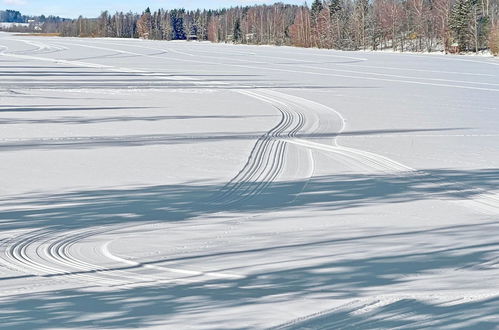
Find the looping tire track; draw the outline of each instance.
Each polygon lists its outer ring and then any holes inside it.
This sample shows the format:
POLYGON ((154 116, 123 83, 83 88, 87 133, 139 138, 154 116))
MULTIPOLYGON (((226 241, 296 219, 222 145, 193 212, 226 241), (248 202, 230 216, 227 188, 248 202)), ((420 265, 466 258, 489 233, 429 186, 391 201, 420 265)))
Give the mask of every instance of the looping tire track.
POLYGON ((30 46, 37 47, 34 49, 30 49, 22 51, 14 52, 10 53, 13 54, 19 55, 28 54, 47 54, 59 52, 67 49, 66 47, 62 46, 56 46, 52 44, 46 44, 32 41, 28 40, 15 40, 24 43, 30 46))
MULTIPOLYGON (((130 227, 134 227, 138 225, 131 225, 127 226, 111 226, 88 229, 81 229, 72 231, 56 230, 37 230, 15 237, 0 247, 3 251, 4 258, 0 258, 0 262, 4 264, 7 268, 42 277, 55 277, 61 281, 76 280, 90 283, 94 285, 108 287, 115 286, 131 286, 152 283, 187 282, 199 281, 202 277, 219 278, 242 278, 238 275, 213 272, 190 271, 154 265, 143 264, 139 262, 130 261, 124 266, 120 266, 116 269, 106 267, 81 260, 73 251, 76 245, 85 239, 130 227), (145 268, 160 270, 162 274, 145 274, 140 271, 145 268), (181 277, 171 278, 163 276, 164 272, 171 273, 182 273, 181 277)), ((95 248, 91 251, 106 259, 111 259, 99 250, 95 248)))
MULTIPOLYGON (((311 133, 324 132, 331 129, 318 116, 313 124, 305 121, 316 115, 317 110, 323 113, 336 113, 342 123, 339 133, 345 128, 343 116, 332 109, 309 100, 273 91, 254 90, 238 92, 270 104, 281 113, 281 119, 277 125, 256 142, 246 163, 239 173, 223 187, 212 203, 229 204, 240 203, 258 195, 265 191, 282 173, 285 167, 289 143, 310 149, 333 153, 347 158, 372 170, 388 172, 412 172, 418 175, 426 175, 383 156, 361 150, 339 146, 335 139, 332 145, 297 138, 297 136, 307 125, 315 128, 311 133)), ((0 247, 3 251, 4 258, 0 258, 0 262, 11 268, 17 269, 23 272, 40 276, 60 276, 64 278, 80 280, 103 286, 115 286, 135 284, 142 282, 158 281, 159 277, 139 275, 130 271, 108 269, 100 265, 95 265, 79 259, 71 252, 73 247, 84 239, 105 233, 107 231, 95 228, 91 230, 65 231, 48 228, 34 231, 0 242, 0 247)), ((478 195, 484 204, 499 208, 499 198, 485 194, 478 195)), ((87 67, 103 67, 97 65, 75 62, 70 62, 87 67)), ((122 69, 108 68, 114 72, 122 69)), ((140 70, 140 74, 149 75, 140 70)), ((56 51, 63 50, 52 47, 56 51)), ((38 51, 43 52, 42 47, 38 51)))
POLYGON ((98 230, 94 229, 81 231, 76 234, 63 236, 64 232, 57 230, 47 230, 43 229, 30 232, 17 237, 7 242, 4 252, 4 263, 10 268, 16 269, 22 272, 44 277, 51 276, 56 276, 92 282, 99 285, 112 286, 132 283, 130 275, 127 280, 119 279, 115 279, 123 276, 104 277, 98 276, 100 272, 107 270, 97 265, 86 264, 71 257, 67 254, 67 246, 75 243, 80 240, 103 232, 103 230, 98 230))

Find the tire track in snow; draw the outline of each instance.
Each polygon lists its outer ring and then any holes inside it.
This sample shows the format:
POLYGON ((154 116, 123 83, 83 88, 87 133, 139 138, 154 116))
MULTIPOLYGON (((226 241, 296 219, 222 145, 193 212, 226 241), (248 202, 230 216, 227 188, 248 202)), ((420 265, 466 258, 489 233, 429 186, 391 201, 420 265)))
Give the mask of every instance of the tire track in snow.
POLYGON ((18 236, 7 242, 3 252, 4 256, 3 261, 10 268, 16 269, 24 273, 45 277, 54 276, 59 276, 68 279, 74 279, 101 285, 112 286, 127 284, 124 280, 110 279, 104 279, 96 275, 82 274, 77 272, 66 264, 61 265, 50 261, 52 257, 44 246, 52 237, 58 237, 62 233, 57 230, 43 229, 34 231, 18 236))
MULTIPOLYGON (((286 157, 288 150, 286 142, 282 138, 290 138, 294 136, 303 129, 306 121, 306 116, 296 108, 277 99, 270 97, 261 91, 240 91, 238 92, 270 104, 281 113, 281 119, 279 123, 262 137, 258 139, 251 152, 246 163, 236 176, 229 181, 211 201, 215 204, 219 203, 228 204, 238 203, 247 200, 260 194, 272 184, 279 176, 283 171, 286 165, 286 157)), ((306 161, 314 161, 310 159, 306 161)))
MULTIPOLYGON (((74 60, 67 60, 21 54, 7 52, 9 48, 5 46, 1 46, 6 49, 0 50, 0 56, 48 62, 65 65, 70 65, 88 68, 94 68, 113 72, 126 73, 134 73, 141 76, 144 76, 163 81, 174 81, 178 84, 180 79, 185 80, 189 80, 194 84, 202 85, 206 83, 191 77, 167 76, 153 72, 137 69, 120 67, 109 65, 99 64, 74 60)), ((75 44, 73 45, 90 48, 105 50, 112 52, 137 56, 148 57, 159 57, 154 55, 143 54, 120 50, 105 47, 89 46, 81 44, 75 44)), ((214 84, 219 85, 226 84, 223 82, 214 82, 214 84)), ((66 85, 72 81, 65 81, 66 85)), ((80 84, 83 82, 75 82, 80 84)))
MULTIPOLYGON (((193 279, 193 277, 205 276, 205 277, 238 279, 243 278, 243 276, 218 272, 206 272, 173 268, 138 262, 122 258, 112 254, 109 249, 109 246, 114 240, 108 241, 99 248, 93 248, 94 257, 104 257, 132 267, 138 271, 145 268, 157 270, 161 270, 162 274, 154 275, 149 274, 137 273, 129 269, 125 270, 121 269, 113 269, 91 263, 81 260, 74 252, 75 246, 83 240, 104 234, 108 234, 113 231, 134 228, 142 225, 132 225, 123 227, 124 226, 105 227, 101 229, 94 229, 90 230, 86 229, 66 232, 64 236, 58 235, 56 239, 51 241, 50 245, 44 247, 45 254, 49 256, 51 260, 65 266, 76 269, 80 272, 97 272, 102 276, 110 279, 117 277, 129 282, 125 284, 133 284, 147 282, 164 282, 165 278, 164 273, 176 273, 185 275, 189 275, 189 282, 199 281, 199 278, 193 279)), ((166 282, 177 281, 186 281, 186 278, 168 278, 166 282)), ((80 245, 80 250, 84 247, 80 245)))
POLYGON ((358 149, 350 148, 339 146, 333 146, 309 141, 302 139, 293 139, 286 142, 317 150, 335 153, 349 158, 368 167, 377 171, 382 171, 390 173, 397 172, 412 172, 417 170, 383 156, 358 149))
MULTIPOLYGON (((265 70, 297 73, 304 74, 318 75, 351 78, 356 79, 374 80, 392 82, 398 82, 412 84, 445 87, 462 88, 467 89, 489 91, 497 92, 499 89, 452 84, 453 83, 476 84, 481 85, 496 86, 498 84, 466 81, 443 79, 439 79, 424 77, 405 76, 384 74, 373 72, 346 70, 300 65, 299 62, 309 62, 309 60, 304 60, 286 57, 267 56, 261 55, 255 55, 255 57, 260 57, 294 61, 298 63, 293 68, 298 68, 323 70, 360 74, 363 76, 356 76, 319 72, 314 72, 309 70, 301 71, 289 69, 270 67, 261 67, 249 65, 248 64, 271 64, 273 63, 262 62, 245 59, 245 60, 230 58, 230 60, 243 62, 247 64, 236 64, 225 63, 226 66, 239 67, 255 69, 260 69, 265 68, 265 70), (365 75, 383 76, 388 78, 366 77, 365 75)), ((329 54, 309 54, 311 55, 333 57, 340 57, 362 61, 368 61, 368 58, 344 56, 329 54)), ((191 60, 187 59, 171 58, 171 60, 194 63, 199 63, 215 65, 220 63, 198 60, 191 60)), ((158 48, 131 45, 129 46, 153 50, 162 50, 158 48)), ((499 65, 495 63, 477 61, 478 63, 499 65)), ((203 57, 213 57, 218 59, 220 57, 214 56, 208 56, 200 55, 203 57)), ((154 57, 154 56, 143 54, 143 56, 154 57)), ((339 63, 340 65, 345 63, 339 63)))
POLYGON ((46 229, 33 231, 16 237, 5 243, 4 258, 0 258, 0 262, 9 268, 36 276, 47 277, 58 277, 65 281, 76 280, 100 286, 118 286, 144 284, 161 281, 165 282, 178 281, 178 279, 166 280, 162 277, 139 274, 127 270, 117 269, 112 269, 83 261, 73 256, 70 252, 72 246, 84 239, 97 235, 107 233, 114 230, 126 228, 120 225, 118 228, 106 227, 73 231, 56 230, 46 229))
MULTIPOLYGON (((451 88, 467 89, 494 92, 499 92, 498 88, 491 88, 452 84, 452 82, 459 83, 460 81, 449 80, 445 79, 436 79, 443 82, 428 82, 426 78, 412 77, 408 77, 398 78, 393 75, 374 73, 358 72, 350 70, 328 69, 327 70, 337 71, 356 74, 362 74, 362 76, 345 74, 320 72, 309 71, 309 69, 323 70, 325 68, 309 67, 301 65, 296 65, 295 68, 303 68, 308 70, 289 69, 270 67, 262 67, 244 64, 236 64, 226 63, 225 66, 233 67, 246 68, 259 70, 263 69, 271 71, 324 76, 339 77, 345 78, 400 83, 451 88), (389 76, 387 77, 366 77, 365 74, 370 74, 380 76, 389 76)), ((52 59, 48 58, 23 55, 19 55, 2 51, 0 55, 13 57, 48 61, 63 64, 76 65, 84 67, 90 67, 103 69, 118 72, 133 72, 141 75, 156 76, 160 79, 171 80, 177 80, 172 77, 162 77, 148 71, 126 68, 120 68, 108 65, 102 65, 85 62, 52 59)), ((183 62, 216 65, 221 64, 216 62, 179 58, 160 57, 156 55, 144 54, 126 51, 105 47, 92 46, 81 44, 74 44, 83 47, 106 50, 121 53, 125 53, 130 55, 178 61, 183 62)), ((476 84, 494 86, 495 84, 477 82, 476 84)), ((212 82, 212 84, 217 83, 220 85, 226 85, 226 82, 212 82)), ((462 81, 460 83, 473 84, 476 82, 462 81)), ((482 64, 494 64, 496 63, 478 62, 482 64)), ((202 84, 205 82, 199 81, 194 84, 202 84)), ((189 79, 189 77, 182 77, 182 79, 189 79)), ((192 78, 194 83, 197 79, 192 78)), ((142 46, 139 48, 148 48, 142 46)), ((253 61, 246 61, 250 63, 253 61)))
MULTIPOLYGON (((299 145, 307 148, 336 154, 351 160, 356 164, 360 164, 366 168, 377 173, 381 172, 393 175, 406 176, 413 179, 425 179, 432 184, 435 188, 452 195, 455 198, 449 200, 460 203, 465 202, 464 204, 482 212, 489 213, 499 213, 499 195, 496 193, 491 193, 478 188, 471 188, 459 182, 447 181, 443 182, 437 177, 426 171, 421 171, 403 164, 384 156, 363 150, 342 146, 338 144, 338 140, 346 126, 344 117, 337 111, 331 108, 309 100, 294 96, 272 91, 273 94, 281 94, 283 99, 300 104, 304 107, 317 112, 321 111, 327 111, 336 115, 342 123, 338 133, 333 140, 333 144, 331 145, 311 141, 299 138, 292 138, 284 140, 288 143, 299 145), (451 184, 453 189, 449 191, 448 184, 451 184)), ((441 196, 437 194, 436 198, 447 200, 441 196)))
POLYGON ((58 52, 65 50, 69 49, 68 48, 64 46, 58 46, 51 44, 32 41, 30 40, 14 39, 12 40, 22 42, 24 43, 37 48, 34 50, 28 50, 20 52, 15 52, 15 54, 20 54, 35 53, 46 54, 58 52))
POLYGON ((233 279, 240 279, 244 278, 244 276, 219 272, 207 272, 174 268, 170 267, 160 266, 153 264, 148 264, 122 258, 114 254, 110 251, 109 246, 113 241, 109 241, 102 245, 100 249, 102 254, 110 259, 126 264, 136 267, 158 270, 165 272, 174 273, 198 277, 200 276, 204 276, 216 278, 233 279))
POLYGON ((49 261, 59 264, 67 269, 73 269, 79 273, 94 273, 99 274, 100 283, 105 285, 109 282, 115 285, 127 285, 131 284, 155 282, 159 279, 146 275, 138 276, 132 272, 128 271, 112 269, 87 262, 77 258, 70 252, 72 247, 79 242, 93 236, 109 232, 113 228, 106 228, 104 229, 90 230, 86 229, 73 232, 65 232, 64 235, 56 235, 56 237, 42 247, 44 255, 47 256, 49 261), (112 282, 117 280, 122 282, 112 282))
POLYGON ((137 227, 137 225, 121 226, 103 227, 70 231, 46 229, 32 231, 5 241, 1 246, 4 257, 0 258, 0 262, 9 269, 20 271, 27 274, 43 277, 55 277, 65 282, 77 280, 99 286, 111 287, 122 286, 133 286, 151 283, 198 282, 206 278, 241 279, 245 276, 215 271, 207 272, 181 269, 137 262, 118 257, 110 253, 108 246, 111 241, 106 242, 100 249, 90 249, 81 244, 83 240, 129 227, 137 227), (120 262, 123 266, 111 268, 89 262, 81 259, 78 255, 84 256, 86 260, 91 258, 92 253, 97 253, 98 260, 106 259, 120 262), (144 274, 143 269, 150 269, 157 270, 156 274, 144 274), (183 274, 183 277, 164 276, 171 273, 183 274), (75 254, 73 250, 78 250, 80 254, 75 254))
MULTIPOLYGON (((342 77, 358 79, 374 80, 392 82, 399 82, 413 84, 446 87, 463 88, 488 91, 499 91, 498 89, 482 87, 478 87, 462 85, 457 85, 458 83, 483 85, 490 86, 497 86, 499 84, 457 80, 442 79, 423 77, 392 75, 384 73, 348 70, 300 65, 299 63, 306 63, 311 61, 286 57, 259 55, 255 54, 254 57, 259 57, 293 61, 298 63, 293 68, 303 68, 307 71, 300 71, 288 69, 269 67, 265 67, 266 70, 318 75, 328 75, 338 77, 342 77), (361 74, 363 76, 353 76, 338 74, 330 74, 322 72, 315 72, 308 70, 311 69, 333 71, 357 74, 361 74), (382 76, 388 78, 367 77, 364 75, 382 76)), ((262 69, 262 67, 256 67, 247 64, 273 64, 266 62, 255 61, 244 59, 227 58, 233 61, 238 61, 246 63, 241 65, 228 63, 223 65, 237 67, 245 67, 255 69, 262 69)), ((313 56, 325 56, 329 58, 334 57, 353 59, 360 61, 368 61, 368 58, 344 56, 331 54, 309 54, 313 56)), ((199 60, 193 60, 173 58, 171 60, 195 63, 214 64, 218 64, 215 62, 211 62, 199 60)), ((153 50, 162 50, 158 48, 131 45, 129 46, 153 50)), ((499 65, 493 63, 477 61, 482 64, 490 64, 499 65)), ((200 55, 206 57, 221 58, 218 56, 212 56, 200 55)), ((338 63, 338 65, 345 65, 345 63, 338 63)), ((227 53, 219 53, 222 56, 227 53)), ((364 69, 369 68, 367 65, 364 69)))

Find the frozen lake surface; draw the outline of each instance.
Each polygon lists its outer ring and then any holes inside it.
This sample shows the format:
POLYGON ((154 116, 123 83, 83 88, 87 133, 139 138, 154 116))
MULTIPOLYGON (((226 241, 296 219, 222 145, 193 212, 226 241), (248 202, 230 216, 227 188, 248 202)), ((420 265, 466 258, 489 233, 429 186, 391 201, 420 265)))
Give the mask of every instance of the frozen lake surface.
POLYGON ((395 54, 180 42, 16 36, 0 32, 0 310, 0 328, 22 329, 75 328, 315 328, 496 328, 499 323, 499 60, 483 57, 395 54))

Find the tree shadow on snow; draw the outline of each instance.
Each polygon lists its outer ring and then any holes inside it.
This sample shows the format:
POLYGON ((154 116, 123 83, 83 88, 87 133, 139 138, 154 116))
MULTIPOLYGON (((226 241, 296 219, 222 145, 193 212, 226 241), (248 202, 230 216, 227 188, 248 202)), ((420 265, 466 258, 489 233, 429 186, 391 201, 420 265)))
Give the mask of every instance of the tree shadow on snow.
MULTIPOLYGON (((363 313, 357 312, 370 303, 360 300, 368 289, 382 286, 389 291, 393 285, 411 282, 410 275, 430 274, 451 268, 471 267, 487 259, 487 255, 497 250, 499 243, 478 245, 467 245, 424 253, 410 252, 386 252, 376 257, 346 257, 329 262, 315 261, 308 256, 304 266, 273 267, 270 271, 263 269, 242 279, 216 279, 191 283, 153 284, 130 288, 120 288, 111 290, 69 289, 18 296, 14 299, 7 297, 1 299, 0 320, 2 327, 15 329, 74 328, 138 328, 156 325, 168 326, 168 322, 180 315, 186 318, 181 324, 217 328, 225 326, 210 319, 211 313, 232 308, 249 307, 271 302, 276 303, 305 299, 309 295, 321 295, 321 299, 327 301, 337 300, 352 301, 347 306, 287 325, 281 328, 312 329, 342 329, 346 328, 363 329, 400 327, 419 328, 447 328, 492 329, 496 323, 499 310, 499 298, 486 298, 476 301, 457 301, 452 305, 446 305, 440 302, 421 301, 413 298, 403 298, 363 313)), ((472 227, 459 226, 416 232, 393 233, 376 237, 364 237, 325 241, 300 245, 280 245, 256 251, 248 250, 233 251, 234 257, 240 260, 256 260, 248 258, 255 254, 270 264, 274 263, 271 256, 266 259, 266 255, 277 249, 291 261, 299 261, 296 249, 319 248, 321 252, 321 260, 334 253, 342 244, 351 243, 361 250, 368 247, 365 242, 375 238, 380 240, 396 237, 400 240, 411 240, 423 237, 428 240, 440 239, 446 235, 460 235, 468 240, 494 228, 493 224, 478 224, 472 227)), ((268 307, 253 314, 244 314, 250 320, 265 316, 271 318, 275 311, 268 307)), ((223 255, 212 255, 213 259, 227 258, 223 255)), ((207 256, 192 256, 204 260, 207 256)))
MULTIPOLYGON (((168 321, 179 315, 195 318, 197 326, 218 327, 210 319, 200 320, 199 315, 234 307, 247 307, 269 301, 284 302, 294 299, 303 299, 310 294, 320 294, 323 299, 357 299, 363 296, 364 290, 375 287, 389 288, 411 281, 411 275, 430 274, 450 269, 487 269, 499 246, 496 222, 413 231, 372 234, 318 240, 307 238, 293 242, 276 241, 274 246, 199 254, 143 263, 136 266, 125 266, 116 270, 133 271, 147 264, 157 264, 228 259, 264 262, 271 266, 282 261, 274 258, 275 253, 294 263, 285 267, 264 267, 259 271, 237 279, 215 279, 190 283, 156 284, 109 290, 68 289, 1 299, 0 320, 1 327, 16 329, 49 328, 124 328, 168 325, 168 321), (439 248, 386 250, 374 255, 350 254, 341 258, 332 258, 346 244, 357 247, 361 251, 367 251, 382 242, 412 242, 419 247, 435 242, 444 241, 450 237, 461 243, 444 245, 439 248), (311 249, 321 250, 320 258, 315 259, 305 252, 311 249), (323 261, 330 255, 333 260, 323 261)), ((84 191, 47 196, 40 195, 1 201, 0 230, 52 228, 75 229, 116 224, 183 221, 197 217, 206 217, 223 211, 257 214, 275 210, 311 207, 332 212, 367 205, 408 202, 427 199, 473 198, 480 191, 468 187, 492 190, 499 186, 499 169, 467 171, 440 169, 405 175, 368 175, 350 174, 319 177, 307 182, 273 182, 257 196, 227 204, 214 202, 212 197, 225 188, 221 185, 195 182, 185 184, 116 190, 84 191)), ((393 302, 363 314, 356 313, 355 306, 331 311, 288 326, 292 328, 361 328, 424 327, 443 328, 448 327, 493 328, 492 318, 499 314, 499 300, 494 298, 448 305, 420 301, 412 298, 393 302)), ((260 315, 246 315, 250 319, 260 315)))
MULTIPOLYGON (((0 152, 12 150, 19 151, 40 149, 44 150, 61 149, 87 149, 107 147, 125 147, 159 145, 169 145, 236 140, 257 140, 263 136, 265 132, 249 132, 245 133, 227 132, 213 133, 166 134, 131 135, 121 136, 93 136, 73 138, 43 139, 29 139, 18 141, 0 143, 0 152)), ((467 129, 465 128, 432 128, 422 129, 393 129, 352 131, 339 133, 297 133, 292 138, 305 138, 319 140, 332 139, 342 136, 362 136, 407 133, 453 131, 467 129)), ((103 118, 90 119, 84 118, 77 120, 69 118, 51 120, 62 124, 73 123, 86 124, 113 121, 117 122, 121 121, 126 122, 141 117, 128 117, 122 116, 109 119, 103 118)), ((205 119, 214 118, 237 119, 251 118, 252 116, 246 115, 241 117, 233 116, 152 116, 141 119, 146 121, 181 119, 205 119)), ((29 123, 50 123, 51 119, 18 119, 6 119, 0 122, 17 124, 19 120, 23 120, 29 123)), ((28 111, 45 111, 38 107, 28 111)), ((55 109, 49 111, 68 111, 65 109, 55 109)), ((277 139, 287 139, 287 136, 274 138, 277 139)), ((91 110, 101 110, 96 107, 91 110)))
POLYGON ((259 194, 247 197, 247 191, 252 191, 262 186, 262 182, 240 182, 239 186, 244 187, 244 191, 234 190, 226 201, 212 199, 228 188, 224 185, 194 182, 183 184, 159 186, 151 186, 126 189, 93 190, 50 195, 36 194, 29 196, 0 199, 0 230, 27 228, 34 228, 57 225, 70 228, 79 228, 94 224, 98 225, 120 223, 124 221, 179 221, 203 215, 221 212, 234 212, 259 213, 278 209, 312 207, 331 211, 354 208, 361 206, 391 203, 402 203, 421 200, 444 199, 467 199, 499 187, 499 169, 468 170, 433 169, 392 175, 377 175, 347 174, 316 177, 309 181, 282 181, 263 183, 265 189, 258 189, 259 194), (123 214, 134 214, 133 220, 126 220, 123 214))

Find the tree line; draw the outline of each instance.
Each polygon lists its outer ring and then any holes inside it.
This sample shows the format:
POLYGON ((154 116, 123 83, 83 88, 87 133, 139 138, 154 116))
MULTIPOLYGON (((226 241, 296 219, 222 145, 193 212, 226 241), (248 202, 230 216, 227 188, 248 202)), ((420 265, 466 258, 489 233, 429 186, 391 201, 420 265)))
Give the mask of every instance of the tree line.
POLYGON ((0 22, 13 23, 27 23, 28 18, 27 16, 23 16, 19 11, 11 10, 0 10, 0 22))
POLYGON ((442 50, 451 51, 481 51, 489 48, 495 52, 499 52, 499 0, 314 0, 311 5, 292 5, 280 3, 215 10, 201 10, 189 11, 182 9, 152 11, 148 8, 141 14, 119 12, 112 14, 106 11, 97 18, 83 18, 46 22, 43 26, 43 32, 57 32, 64 36, 139 38, 165 40, 208 40, 214 42, 227 42, 251 44, 288 45, 293 46, 327 48, 345 50, 371 49, 375 50, 391 48, 397 51, 414 51, 418 52, 442 50))
POLYGON ((28 23, 30 22, 42 24, 46 22, 61 22, 67 20, 57 16, 50 16, 46 17, 45 15, 36 16, 32 16, 22 15, 21 12, 14 10, 0 10, 0 22, 11 23, 28 23))

